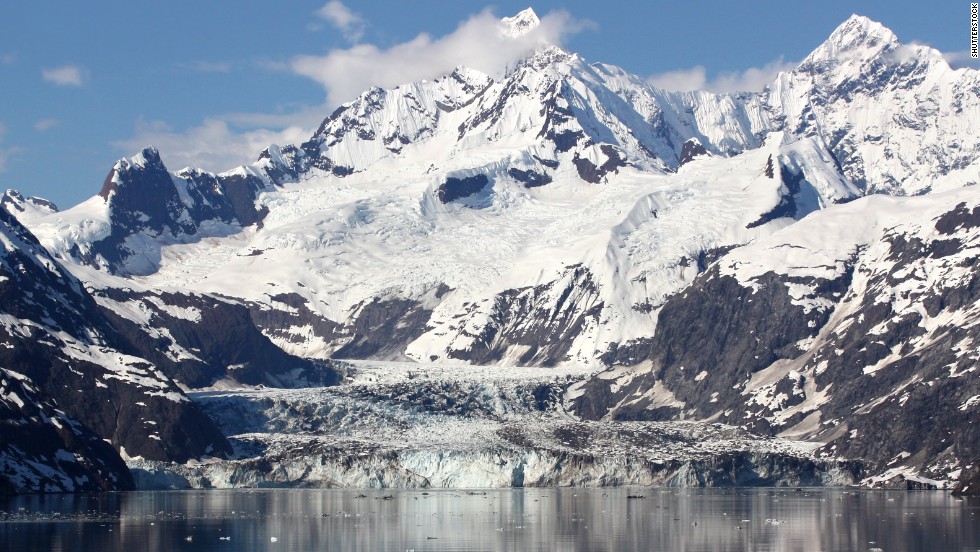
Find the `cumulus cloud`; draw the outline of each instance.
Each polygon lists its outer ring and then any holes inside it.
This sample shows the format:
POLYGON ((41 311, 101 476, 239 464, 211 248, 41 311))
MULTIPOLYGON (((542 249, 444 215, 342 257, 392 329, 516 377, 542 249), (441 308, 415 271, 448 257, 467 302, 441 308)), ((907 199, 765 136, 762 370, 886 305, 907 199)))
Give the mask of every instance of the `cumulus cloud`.
POLYGON ((745 91, 754 92, 760 91, 767 85, 772 83, 780 72, 790 71, 795 68, 797 64, 792 62, 787 62, 780 58, 759 67, 752 67, 742 71, 724 72, 717 75, 713 78, 708 78, 706 68, 700 65, 687 69, 676 70, 653 75, 647 79, 649 83, 656 87, 672 91, 685 91, 702 90, 718 93, 745 91))
POLYGON ((48 69, 42 69, 42 76, 44 80, 60 86, 74 86, 79 87, 83 85, 85 78, 84 70, 81 67, 69 65, 56 68, 48 69))
MULTIPOLYGON (((199 125, 179 132, 163 121, 137 121, 133 137, 112 143, 122 154, 130 155, 148 145, 157 146, 171 171, 190 166, 218 172, 256 161, 259 153, 271 144, 290 144, 299 143, 309 138, 314 129, 297 126, 287 126, 279 129, 257 128, 244 128, 228 120, 236 117, 230 116, 227 118, 209 118, 199 125)), ((273 114, 261 117, 268 122, 273 122, 273 114)), ((242 121, 249 118, 241 116, 242 121)))
POLYGON ((366 23, 360 15, 353 12, 339 0, 332 0, 316 11, 316 15, 320 18, 328 22, 343 33, 343 34, 350 42, 358 42, 363 35, 366 25, 366 23))
POLYGON ((40 131, 45 131, 55 127, 61 124, 60 120, 52 118, 46 118, 37 121, 34 125, 35 130, 40 131))
POLYGON ((457 29, 448 35, 436 38, 424 33, 409 41, 385 48, 370 44, 359 44, 347 49, 335 49, 322 56, 301 56, 292 60, 291 67, 295 73, 313 79, 324 87, 327 93, 327 104, 333 106, 352 99, 371 86, 391 87, 410 82, 438 77, 462 65, 491 74, 497 74, 543 43, 560 44, 565 37, 588 25, 574 19, 565 12, 553 12, 543 17, 538 27, 519 37, 507 38, 501 32, 499 18, 486 10, 462 22, 457 29))

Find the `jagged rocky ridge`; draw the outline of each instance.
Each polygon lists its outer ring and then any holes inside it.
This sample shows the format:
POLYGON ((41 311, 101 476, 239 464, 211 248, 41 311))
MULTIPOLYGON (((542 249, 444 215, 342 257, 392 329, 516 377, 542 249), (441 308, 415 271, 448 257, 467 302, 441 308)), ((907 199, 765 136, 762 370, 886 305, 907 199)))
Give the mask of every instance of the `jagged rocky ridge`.
MULTIPOLYGON (((861 246, 833 262, 847 268, 823 279, 759 273, 749 286, 723 270, 743 250, 767 257, 756 245, 774 236, 791 236, 795 226, 866 194, 931 195, 933 212, 952 211, 977 182, 979 148, 972 122, 980 119, 977 71, 951 69, 934 49, 900 44, 890 30, 854 15, 794 70, 783 74, 760 94, 666 93, 613 66, 589 63, 553 46, 535 51, 503 75, 488 76, 462 67, 443 77, 386 90, 375 88, 335 110, 303 145, 268 148, 255 164, 217 175, 194 170, 169 172, 153 148, 115 164, 100 195, 64 213, 15 197, 4 204, 36 232, 46 247, 85 281, 109 319, 184 386, 213 385, 238 362, 220 346, 200 365, 189 357, 201 336, 263 335, 290 354, 313 358, 339 357, 534 365, 611 364, 576 402, 585 417, 685 419, 713 416, 766 433, 793 432, 826 445, 826 453, 871 459, 871 472, 949 481, 974 453, 955 430, 977 407, 967 400, 955 408, 939 403, 903 410, 907 435, 888 445, 873 441, 887 407, 874 403, 894 382, 883 374, 855 381, 842 365, 821 377, 799 371, 773 382, 763 379, 818 348, 881 361, 884 348, 907 364, 902 377, 934 381, 948 357, 906 348, 915 331, 900 324, 883 346, 858 333, 830 332, 848 293, 865 299, 847 302, 855 320, 885 320, 877 290, 857 290, 859 260, 870 270, 898 270, 889 256, 867 257, 861 246), (909 451, 915 415, 943 411, 937 426, 953 434, 909 451), (857 382, 842 393, 819 394, 831 376, 857 382), (846 432, 832 417, 865 407, 846 432), (750 396, 732 387, 750 375, 762 391, 750 396), (812 402, 827 399, 817 430, 812 402), (214 313, 213 323, 187 315, 198 311, 214 313), (800 307, 800 297, 811 297, 817 306, 800 307), (689 359, 705 353, 696 372, 689 359), (964 196, 935 194, 962 188, 964 196)), ((264 345, 243 380, 272 382, 263 363, 277 356, 264 345)), ((895 254, 901 266, 933 259, 933 251, 910 246, 895 254)), ((863 224, 891 216, 874 201, 854 219, 863 224)), ((945 287, 922 292, 918 300, 948 305, 945 287)), ((854 243, 883 243, 884 237, 863 237, 854 243)), ((938 241, 951 252, 963 244, 938 241)))

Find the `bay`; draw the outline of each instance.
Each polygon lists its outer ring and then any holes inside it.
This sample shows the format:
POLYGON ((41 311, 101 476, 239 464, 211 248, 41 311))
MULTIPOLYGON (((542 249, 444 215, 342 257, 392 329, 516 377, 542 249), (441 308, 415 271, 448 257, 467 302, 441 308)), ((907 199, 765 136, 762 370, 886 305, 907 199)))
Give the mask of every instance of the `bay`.
POLYGON ((84 495, 38 495, 0 499, 0 549, 8 551, 128 550, 132 551, 193 550, 482 551, 760 550, 798 551, 863 550, 907 551, 922 550, 980 550, 980 501, 958 498, 942 491, 884 491, 816 488, 800 489, 768 488, 678 489, 634 488, 537 488, 477 490, 399 490, 305 489, 157 491, 84 495))

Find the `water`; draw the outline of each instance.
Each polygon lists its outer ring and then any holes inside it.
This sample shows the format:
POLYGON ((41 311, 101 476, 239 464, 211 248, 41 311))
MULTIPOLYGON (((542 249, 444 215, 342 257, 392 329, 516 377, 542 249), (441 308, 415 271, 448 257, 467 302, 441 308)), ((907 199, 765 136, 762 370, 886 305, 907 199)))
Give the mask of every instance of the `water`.
POLYGON ((252 551, 257 550, 442 551, 473 550, 528 551, 717 550, 846 551, 980 550, 980 501, 956 499, 943 492, 858 491, 835 489, 577 489, 532 488, 478 491, 436 490, 257 490, 144 492, 79 495, 28 496, 0 500, 0 551, 70 550, 121 550, 147 552, 162 550, 252 551))

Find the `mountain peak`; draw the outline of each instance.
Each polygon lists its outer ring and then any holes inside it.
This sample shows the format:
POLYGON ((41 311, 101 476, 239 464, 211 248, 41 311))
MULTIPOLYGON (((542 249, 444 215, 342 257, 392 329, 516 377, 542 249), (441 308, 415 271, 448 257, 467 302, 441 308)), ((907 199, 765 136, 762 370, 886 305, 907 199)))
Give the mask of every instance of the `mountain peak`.
POLYGON ((132 165, 141 168, 153 165, 162 164, 159 152, 156 148, 151 145, 145 147, 138 153, 129 160, 132 165))
POLYGON ((535 12, 532 8, 529 7, 512 17, 506 17, 501 19, 502 31, 502 35, 512 38, 516 38, 526 34, 536 28, 540 25, 540 20, 535 12))
POLYGON ((810 62, 860 58, 867 59, 874 57, 898 45, 898 38, 892 31, 883 25, 864 16, 853 14, 833 31, 828 39, 808 56, 806 61, 810 62))

